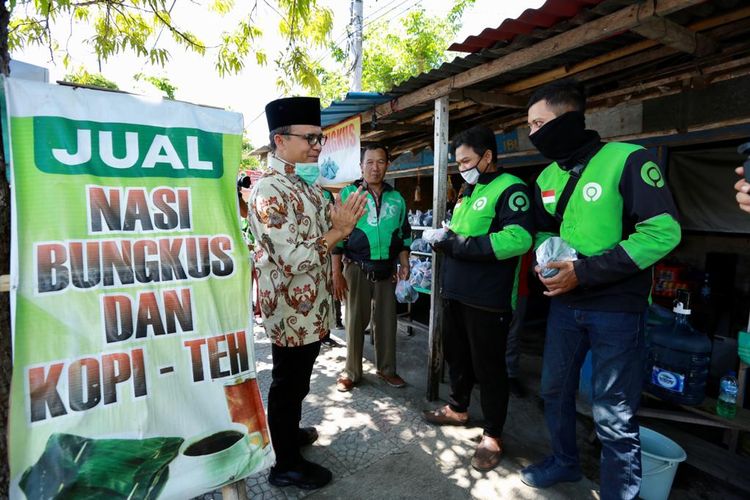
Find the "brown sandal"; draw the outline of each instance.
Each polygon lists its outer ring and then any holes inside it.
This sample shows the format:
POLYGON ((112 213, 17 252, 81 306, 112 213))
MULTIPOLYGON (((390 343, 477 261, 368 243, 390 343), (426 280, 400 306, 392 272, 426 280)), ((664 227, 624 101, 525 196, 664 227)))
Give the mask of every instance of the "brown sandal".
POLYGON ((423 417, 428 422, 437 425, 454 425, 461 426, 466 425, 468 418, 468 412, 461 413, 453 411, 448 404, 433 410, 427 410, 423 411, 423 417))

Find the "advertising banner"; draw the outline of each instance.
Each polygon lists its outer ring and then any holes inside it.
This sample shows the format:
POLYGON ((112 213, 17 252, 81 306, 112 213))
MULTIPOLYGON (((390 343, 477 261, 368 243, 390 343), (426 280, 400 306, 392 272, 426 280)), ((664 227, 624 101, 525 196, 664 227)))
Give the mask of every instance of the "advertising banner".
POLYGON ((319 158, 320 174, 320 182, 322 186, 349 183, 361 177, 360 162, 360 144, 361 118, 357 116, 340 123, 324 129, 324 133, 327 137, 327 142, 323 147, 319 158))
POLYGON ((190 498, 269 467, 274 459, 255 373, 252 330, 249 320, 250 271, 248 251, 240 236, 236 185, 243 127, 240 114, 158 99, 10 79, 4 80, 5 108, 9 123, 13 202, 11 296, 13 331, 13 371, 9 441, 12 498, 190 498))

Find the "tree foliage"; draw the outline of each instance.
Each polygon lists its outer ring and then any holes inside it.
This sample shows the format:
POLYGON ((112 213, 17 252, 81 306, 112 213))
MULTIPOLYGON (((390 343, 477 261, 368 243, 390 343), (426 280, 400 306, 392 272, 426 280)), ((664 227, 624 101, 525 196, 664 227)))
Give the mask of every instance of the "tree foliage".
POLYGON ((64 78, 66 82, 76 83, 82 85, 98 87, 114 90, 118 90, 119 88, 117 84, 99 73, 89 73, 85 68, 80 68, 73 72, 66 74, 64 78))
MULTIPOLYGON (((213 57, 215 70, 220 76, 239 73, 251 56, 259 66, 267 64, 268 55, 262 44, 263 30, 258 22, 258 3, 239 2, 235 6, 235 0, 209 0, 197 1, 231 28, 221 32, 217 40, 209 42, 173 21, 173 9, 180 9, 177 0, 38 0, 18 2, 10 0, 12 10, 8 33, 9 51, 16 51, 28 46, 42 46, 49 50, 51 59, 61 54, 66 68, 71 62, 72 48, 68 45, 74 23, 83 23, 91 28, 92 34, 85 44, 102 62, 124 53, 132 53, 151 65, 165 67, 172 55, 160 40, 163 34, 170 36, 180 49, 213 57)), ((279 29, 288 44, 275 61, 278 70, 288 76, 279 82, 281 90, 288 90, 295 82, 309 88, 320 88, 309 51, 326 45, 330 36, 333 14, 329 9, 321 8, 316 0, 275 0, 278 9, 268 2, 281 18, 279 29)))
MULTIPOLYGON (((447 47, 461 26, 460 19, 466 8, 473 4, 475 0, 456 0, 446 17, 429 16, 423 7, 411 10, 397 20, 384 19, 373 22, 366 27, 363 34, 362 90, 374 92, 385 92, 406 80, 440 66, 447 58, 447 47)), ((337 68, 329 70, 319 64, 315 69, 321 84, 318 94, 325 103, 341 98, 349 88, 349 81, 345 67, 349 52, 335 46, 330 48, 337 68)))
POLYGON ((240 170, 252 170, 260 168, 260 162, 258 157, 250 154, 255 148, 253 146, 251 142, 247 136, 243 134, 242 145, 242 151, 240 165, 240 170))
POLYGON ((175 99, 175 92, 177 91, 177 87, 172 83, 168 77, 148 75, 141 72, 133 76, 134 80, 139 81, 145 81, 153 86, 163 92, 164 96, 170 99, 175 99))
POLYGON ((290 94, 295 85, 302 86, 314 94, 319 94, 321 90, 321 82, 319 78, 319 73, 316 69, 316 62, 312 60, 310 49, 319 49, 324 48, 330 43, 330 35, 333 25, 333 12, 329 9, 318 6, 316 0, 277 0, 278 4, 284 9, 284 16, 279 25, 279 32, 284 36, 288 43, 275 62, 280 71, 277 80, 277 87, 285 94, 290 94))

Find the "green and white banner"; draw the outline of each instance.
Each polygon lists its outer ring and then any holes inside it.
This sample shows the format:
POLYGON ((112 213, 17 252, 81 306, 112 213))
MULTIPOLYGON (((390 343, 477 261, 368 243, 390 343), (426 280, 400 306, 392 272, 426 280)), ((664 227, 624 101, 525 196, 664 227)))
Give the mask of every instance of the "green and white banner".
POLYGON ((13 331, 13 372, 9 442, 12 498, 190 498, 271 466, 274 459, 256 378, 249 304, 251 278, 248 253, 240 234, 236 188, 243 127, 241 115, 189 104, 10 79, 4 80, 5 110, 9 125, 13 214, 11 296, 13 331))

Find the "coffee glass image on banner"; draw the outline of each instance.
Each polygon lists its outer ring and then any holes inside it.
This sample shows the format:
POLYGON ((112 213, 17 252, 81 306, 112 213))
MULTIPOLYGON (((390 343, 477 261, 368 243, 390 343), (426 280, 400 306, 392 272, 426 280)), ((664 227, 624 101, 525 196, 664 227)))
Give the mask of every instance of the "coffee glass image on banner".
POLYGON ((11 292, 13 356, 9 438, 11 498, 62 498, 81 497, 182 499, 195 496, 269 467, 275 462, 256 376, 252 327, 249 322, 251 279, 248 251, 241 238, 235 183, 241 155, 242 117, 236 113, 166 100, 9 79, 2 80, 9 141, 13 209, 11 271, 11 292))

